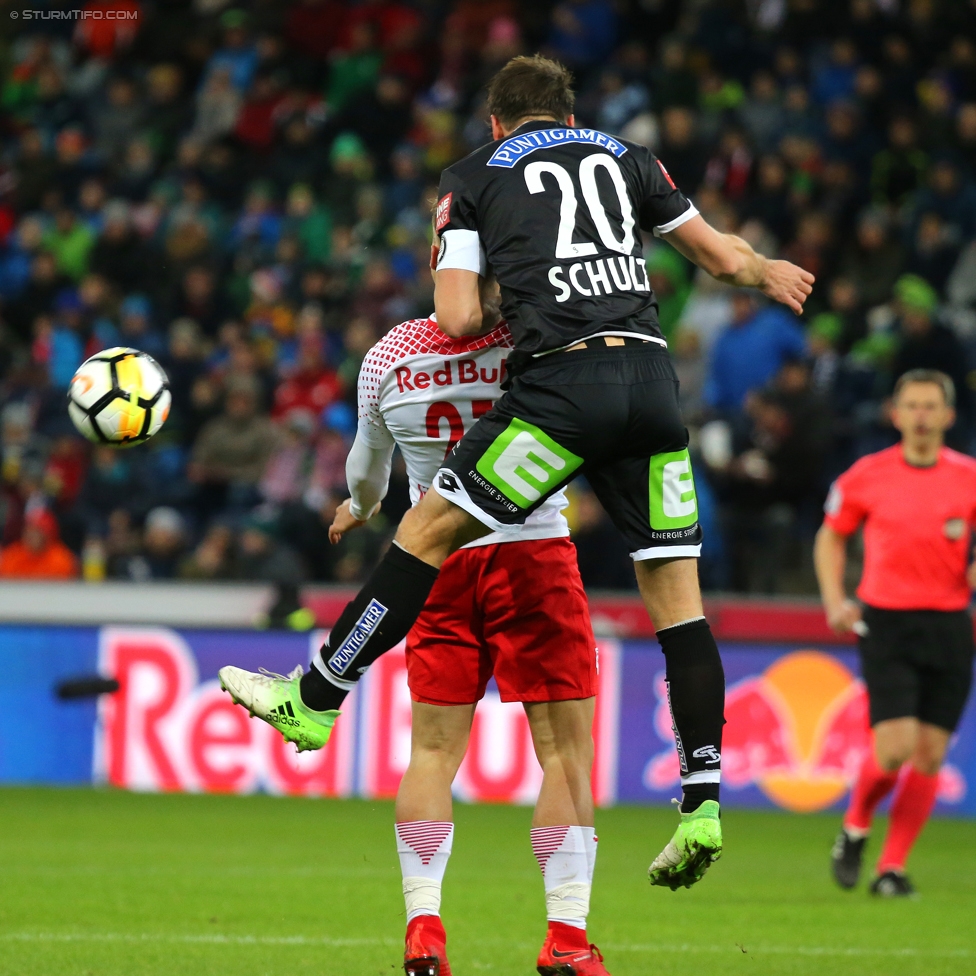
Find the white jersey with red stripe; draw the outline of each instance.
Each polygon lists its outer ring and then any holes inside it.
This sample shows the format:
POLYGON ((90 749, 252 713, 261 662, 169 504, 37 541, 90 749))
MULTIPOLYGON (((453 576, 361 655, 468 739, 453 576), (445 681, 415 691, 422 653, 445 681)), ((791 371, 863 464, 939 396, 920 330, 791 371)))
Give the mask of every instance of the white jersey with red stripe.
MULTIPOLYGON (((512 336, 504 323, 485 335, 451 338, 441 331, 433 318, 409 320, 395 327, 370 349, 363 362, 358 381, 359 421, 357 436, 373 449, 390 447, 395 441, 403 455, 409 480, 411 501, 415 505, 431 485, 448 452, 501 395, 500 385, 505 375, 505 361, 513 346, 512 336)), ((559 490, 527 518, 519 533, 491 533, 470 545, 564 537, 570 532, 562 511, 568 503, 564 493, 559 490)))

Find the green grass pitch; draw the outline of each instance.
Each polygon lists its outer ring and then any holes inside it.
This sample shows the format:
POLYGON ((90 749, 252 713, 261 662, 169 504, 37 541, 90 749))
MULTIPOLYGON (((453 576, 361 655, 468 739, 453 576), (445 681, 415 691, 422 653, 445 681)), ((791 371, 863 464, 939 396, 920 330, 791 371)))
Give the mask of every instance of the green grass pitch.
MULTIPOLYGON (((400 972, 403 914, 390 804, 227 796, 141 795, 89 790, 0 789, 0 971, 6 976, 370 976, 400 972)), ((600 843, 590 927, 613 975, 828 974, 832 976, 959 976, 976 972, 976 822, 942 820, 930 823, 911 864, 922 897, 916 902, 883 902, 835 890, 828 878, 827 854, 837 825, 835 817, 729 811, 725 819, 726 855, 699 887, 679 892, 649 888, 645 868, 672 832, 675 816, 670 810, 623 807, 598 813, 600 843)), ((544 931, 541 880, 529 847, 530 810, 523 808, 457 806, 454 853, 445 884, 443 912, 455 976, 478 973, 531 974, 544 931)))

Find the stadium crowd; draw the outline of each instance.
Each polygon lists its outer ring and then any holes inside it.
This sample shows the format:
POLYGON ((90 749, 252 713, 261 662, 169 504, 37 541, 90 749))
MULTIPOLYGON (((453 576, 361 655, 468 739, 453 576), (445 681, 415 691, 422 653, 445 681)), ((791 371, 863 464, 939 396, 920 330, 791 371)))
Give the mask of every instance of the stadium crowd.
MULTIPOLYGON (((976 366, 976 0, 564 0, 555 4, 492 0, 260 0, 232 5, 224 0, 54 0, 22 6, 34 16, 3 19, 0 91, 0 576, 230 579, 356 581, 370 568, 408 502, 400 469, 382 515, 332 548, 326 529, 345 492, 344 459, 356 427, 356 378, 364 352, 394 324, 430 313, 429 220, 441 168, 489 140, 483 84, 514 54, 541 50, 571 66, 577 80, 577 122, 651 146, 710 222, 817 274, 803 320, 698 274, 669 246, 647 239, 647 267, 682 383, 682 406, 692 431, 705 544, 701 569, 706 587, 752 591, 813 587, 806 556, 828 484, 857 456, 894 442, 884 403, 898 374, 913 367, 941 368, 957 383, 959 417, 949 443, 970 453, 976 442, 972 371, 976 366), (174 409, 161 435, 130 452, 90 446, 73 431, 64 406, 69 379, 85 356, 111 345, 133 345, 157 357, 170 376, 174 409)), ((584 484, 576 484, 569 513, 586 585, 618 589, 635 585, 624 544, 584 484)))

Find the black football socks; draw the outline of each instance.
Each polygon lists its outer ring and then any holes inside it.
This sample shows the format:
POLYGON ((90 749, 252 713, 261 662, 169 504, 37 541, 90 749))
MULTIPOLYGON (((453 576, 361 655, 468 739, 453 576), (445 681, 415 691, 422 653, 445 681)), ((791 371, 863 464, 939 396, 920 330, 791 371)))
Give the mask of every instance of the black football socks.
POLYGON ((657 635, 666 659, 666 681, 673 726, 680 765, 683 796, 681 810, 685 813, 692 812, 706 800, 719 800, 722 734, 724 720, 725 678, 721 659, 708 623, 703 616, 659 631, 657 635))
POLYGON ((302 702, 312 710, 337 709, 370 665, 404 638, 421 612, 439 571, 406 551, 394 543, 354 600, 348 604, 331 632, 329 638, 316 655, 308 672, 301 678, 300 691, 302 702))

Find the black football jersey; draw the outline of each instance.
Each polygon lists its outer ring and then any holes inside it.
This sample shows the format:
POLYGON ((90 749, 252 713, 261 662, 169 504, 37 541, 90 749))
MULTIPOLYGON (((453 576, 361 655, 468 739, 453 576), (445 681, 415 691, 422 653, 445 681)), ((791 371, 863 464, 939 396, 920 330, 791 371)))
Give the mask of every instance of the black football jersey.
POLYGON ((698 213, 672 181, 662 163, 647 148, 592 129, 576 128, 547 121, 531 121, 518 128, 509 138, 488 144, 443 171, 434 223, 442 239, 437 268, 463 268, 484 274, 490 266, 501 285, 503 311, 522 356, 559 349, 600 334, 631 334, 664 342, 657 317, 657 302, 646 275, 639 230, 669 232, 698 213))

